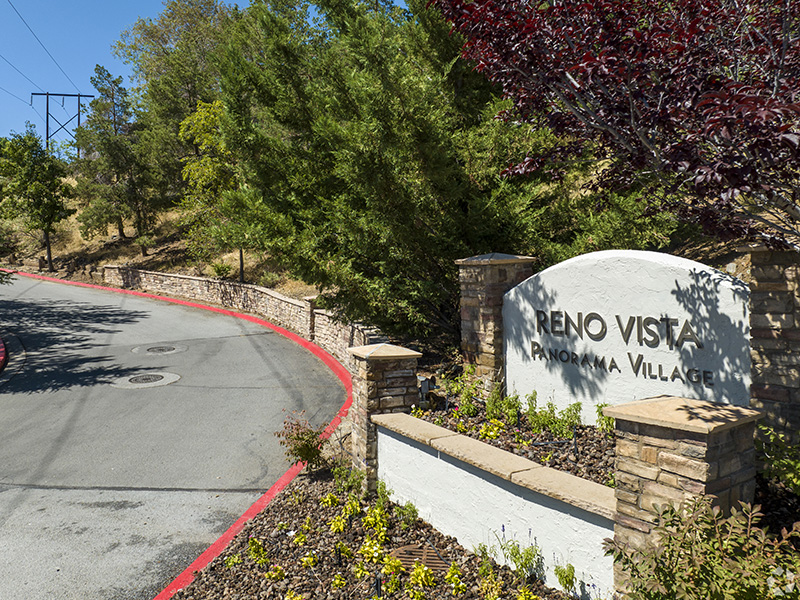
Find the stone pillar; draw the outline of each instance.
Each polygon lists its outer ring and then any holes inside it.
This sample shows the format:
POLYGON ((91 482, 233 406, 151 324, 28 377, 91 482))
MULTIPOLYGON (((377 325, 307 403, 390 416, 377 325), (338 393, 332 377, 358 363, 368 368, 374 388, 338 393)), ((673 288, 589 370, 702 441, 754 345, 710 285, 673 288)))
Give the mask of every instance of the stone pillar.
POLYGON ((785 432, 797 444, 800 440, 800 254, 793 252, 779 252, 769 251, 765 248, 750 248, 751 256, 750 312, 751 340, 751 405, 766 412, 766 423, 777 430, 785 432))
POLYGON ((315 322, 316 296, 308 296, 303 298, 305 314, 305 322, 304 324, 305 330, 300 332, 304 338, 310 341, 314 341, 315 337, 315 322))
POLYGON ((367 492, 375 491, 377 480, 377 429, 370 419, 371 415, 398 412, 409 412, 412 405, 419 402, 419 396, 417 388, 417 361, 422 355, 421 353, 390 344, 383 343, 350 348, 349 352, 353 359, 353 401, 350 414, 352 421, 352 454, 353 466, 365 472, 367 477, 367 492))
MULTIPOLYGON (((653 544, 652 530, 658 519, 658 506, 678 506, 681 502, 703 495, 713 495, 715 504, 726 511, 739 502, 752 502, 755 490, 755 459, 754 440, 755 422, 762 416, 760 412, 748 408, 668 396, 661 396, 653 399, 607 407, 603 411, 605 415, 616 419, 615 431, 617 438, 615 475, 617 507, 615 530, 615 540, 637 548, 653 544)), ((620 588, 620 573, 615 570, 615 580, 620 588)))
POLYGON ((484 392, 490 392, 495 382, 503 380, 503 329, 502 312, 503 296, 506 292, 534 274, 533 265, 537 259, 532 257, 493 253, 455 261, 459 268, 461 324, 461 340, 462 360, 465 367, 474 365, 476 377, 483 381, 484 392))

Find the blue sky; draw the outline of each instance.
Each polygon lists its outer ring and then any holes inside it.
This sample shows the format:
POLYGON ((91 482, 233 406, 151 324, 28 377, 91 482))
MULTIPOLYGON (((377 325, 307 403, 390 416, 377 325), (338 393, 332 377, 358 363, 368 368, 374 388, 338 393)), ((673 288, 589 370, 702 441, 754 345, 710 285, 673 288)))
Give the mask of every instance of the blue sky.
MULTIPOLYGON (((33 97, 33 106, 30 105, 32 92, 47 92, 71 94, 91 94, 96 93, 89 80, 97 63, 102 65, 115 75, 123 75, 127 86, 130 69, 111 54, 111 47, 122 31, 130 27, 139 18, 156 18, 163 8, 163 0, 0 0, 0 106, 0 137, 7 137, 12 131, 24 132, 26 120, 32 122, 41 136, 45 136, 45 97, 33 97), (15 7, 55 60, 51 58, 17 14, 15 7)), ((67 98, 62 109, 60 99, 51 99, 51 114, 63 123, 77 112, 76 98, 67 98)), ((70 139, 69 135, 62 132, 52 138, 57 141, 70 139)))

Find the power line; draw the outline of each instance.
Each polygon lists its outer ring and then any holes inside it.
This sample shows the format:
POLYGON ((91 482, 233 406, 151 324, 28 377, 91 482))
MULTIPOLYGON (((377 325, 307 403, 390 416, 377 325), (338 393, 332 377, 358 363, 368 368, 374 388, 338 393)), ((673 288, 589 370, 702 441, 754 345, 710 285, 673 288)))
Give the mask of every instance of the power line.
MULTIPOLYGON (((4 61, 16 71, 31 84, 42 92, 44 92, 43 88, 30 79, 30 78, 0 53, 0 58, 4 61)), ((32 105, 30 105, 37 114, 44 120, 44 118, 32 105)), ((66 115, 67 113, 66 109, 62 106, 62 110, 66 115)), ((9 93, 11 93, 6 90, 3 90, 9 93)), ((14 96, 20 99, 22 99, 17 96, 14 96)))
POLYGON ((11 92, 2 87, 0 87, 0 91, 2 91, 30 106, 29 102, 28 102, 22 98, 11 92))
POLYGON ((13 64, 0 53, 0 58, 4 61, 16 71, 30 83, 41 91, 45 91, 22 72, 22 71, 13 64))
POLYGON ((39 117, 43 123, 46 123, 45 119, 33 105, 27 101, 2 87, 0 87, 0 91, 2 91, 19 100, 29 106, 39 117))
POLYGON ((36 34, 28 24, 17 9, 10 0, 7 0, 9 4, 13 9, 34 37, 54 63, 59 69, 62 73, 78 92, 80 93, 80 89, 78 87, 67 74, 55 59, 36 34))

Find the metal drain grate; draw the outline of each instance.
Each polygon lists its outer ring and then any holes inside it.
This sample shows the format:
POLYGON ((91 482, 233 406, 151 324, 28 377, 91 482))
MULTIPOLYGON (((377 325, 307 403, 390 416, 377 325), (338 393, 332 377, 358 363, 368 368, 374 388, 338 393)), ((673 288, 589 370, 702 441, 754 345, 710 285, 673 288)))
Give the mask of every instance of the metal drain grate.
POLYGON ((133 376, 128 379, 128 382, 132 384, 145 384, 154 383, 160 381, 164 379, 164 375, 154 374, 144 374, 142 375, 133 376))
POLYGON ((177 349, 173 346, 154 346, 146 349, 146 353, 158 354, 174 352, 177 349))
POLYGON ((415 562, 420 562, 435 572, 447 570, 449 565, 441 559, 433 548, 429 547, 423 547, 419 545, 410 545, 401 547, 391 552, 391 556, 400 560, 404 568, 407 570, 413 569, 415 562))

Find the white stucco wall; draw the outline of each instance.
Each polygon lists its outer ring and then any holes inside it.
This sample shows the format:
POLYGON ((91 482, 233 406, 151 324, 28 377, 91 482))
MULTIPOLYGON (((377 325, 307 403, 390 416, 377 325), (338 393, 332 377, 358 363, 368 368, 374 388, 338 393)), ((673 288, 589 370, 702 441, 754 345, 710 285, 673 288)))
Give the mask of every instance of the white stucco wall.
POLYGON ((616 404, 665 394, 748 406, 749 402, 750 368, 748 301, 749 289, 742 281, 693 261, 658 253, 634 251, 604 251, 584 255, 562 262, 524 281, 505 295, 503 308, 506 379, 509 391, 525 395, 536 390, 540 406, 552 400, 560 409, 575 401, 583 402, 584 422, 595 423, 595 405, 602 402, 616 404))
POLYGON ((610 598, 613 591, 613 560, 603 554, 602 540, 613 537, 613 521, 516 485, 384 428, 378 427, 378 476, 394 492, 392 500, 399 503, 411 502, 417 507, 420 516, 443 533, 454 537, 466 548, 472 550, 480 543, 497 546, 497 536, 516 540, 523 547, 535 544, 541 549, 545 563, 547 585, 558 588, 558 582, 553 571, 554 566, 571 564, 575 567, 577 579, 585 584, 585 598, 610 598))

